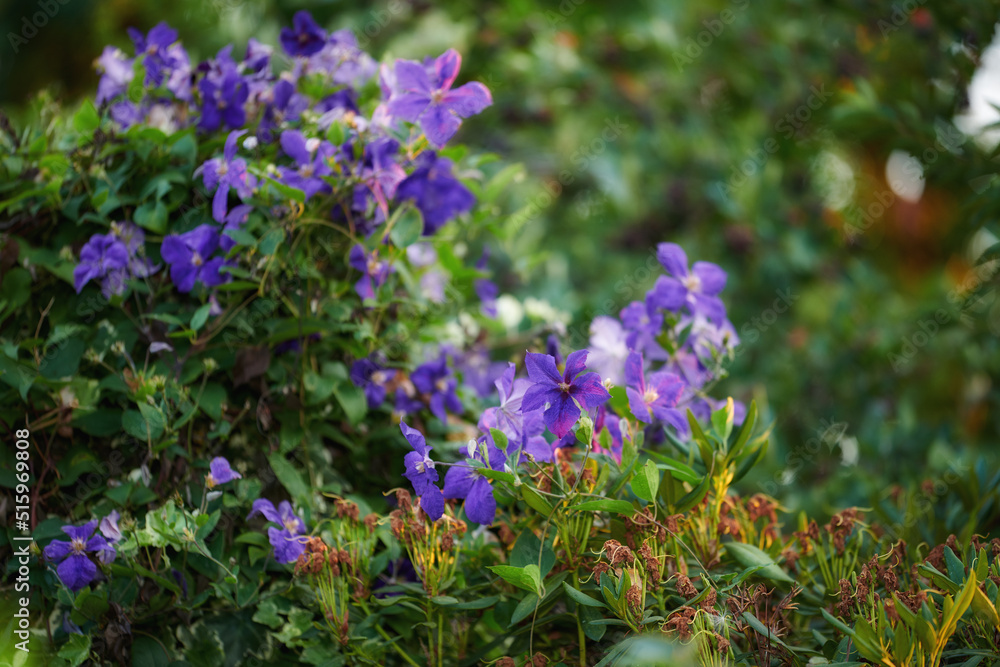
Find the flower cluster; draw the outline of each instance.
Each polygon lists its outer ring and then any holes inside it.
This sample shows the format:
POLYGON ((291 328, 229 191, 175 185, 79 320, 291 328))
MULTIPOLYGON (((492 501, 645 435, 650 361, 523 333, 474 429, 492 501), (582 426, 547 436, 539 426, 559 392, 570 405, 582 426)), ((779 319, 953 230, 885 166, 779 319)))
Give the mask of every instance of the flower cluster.
MULTIPOLYGON (((660 243, 657 249, 657 257, 667 274, 660 276, 643 301, 634 301, 621 310, 619 317, 599 316, 591 324, 589 367, 611 382, 627 384, 631 411, 636 418, 647 424, 655 422, 669 424, 683 438, 690 434, 685 412, 690 409, 699 419, 704 419, 722 404, 706 394, 709 384, 722 375, 721 361, 731 354, 739 342, 735 329, 727 319, 725 306, 718 295, 725 286, 727 275, 721 268, 708 262, 699 261, 689 268, 685 251, 674 243, 660 243)), ((745 408, 737 404, 737 422, 741 423, 745 408)))
POLYGON ((69 536, 70 540, 53 540, 44 549, 45 558, 57 565, 56 572, 60 580, 74 593, 79 591, 98 578, 98 563, 108 565, 115 561, 117 554, 114 544, 123 537, 118 527, 119 514, 116 510, 100 521, 94 519, 82 526, 67 525, 62 528, 63 532, 69 536))
MULTIPOLYGON (((281 45, 292 67, 276 73, 271 48, 251 39, 242 60, 234 58, 232 45, 194 67, 174 30, 162 22, 146 34, 130 30, 136 53, 133 57, 109 46, 97 62, 102 74, 96 100, 120 128, 145 125, 169 134, 192 127, 202 135, 228 131, 221 156, 209 158, 197 170, 211 201, 211 222, 165 234, 159 252, 178 291, 188 294, 199 284, 210 291, 229 281, 242 256, 231 252, 235 235, 254 211, 265 219, 296 215, 296 206, 274 205, 275 201, 320 199, 329 223, 346 224, 349 234, 366 240, 354 243, 342 270, 359 272, 354 290, 362 300, 373 299, 394 269, 392 262, 409 254, 394 253, 388 231, 396 216, 410 207, 420 213, 423 236, 430 236, 475 205, 473 193, 456 177, 453 162, 437 155, 466 119, 493 104, 488 88, 474 81, 455 87, 462 59, 454 49, 424 62, 402 60, 380 67, 360 49, 350 31, 326 32, 303 10, 281 33, 281 45), (267 160, 248 160, 240 155, 241 148, 267 160)), ((149 276, 153 269, 145 258, 144 235, 133 232, 125 240, 115 231, 94 235, 82 250, 74 281, 79 292, 89 280, 99 280, 106 295, 124 293, 129 278, 149 276)), ((487 279, 476 284, 486 313, 493 312, 496 293, 487 279)))

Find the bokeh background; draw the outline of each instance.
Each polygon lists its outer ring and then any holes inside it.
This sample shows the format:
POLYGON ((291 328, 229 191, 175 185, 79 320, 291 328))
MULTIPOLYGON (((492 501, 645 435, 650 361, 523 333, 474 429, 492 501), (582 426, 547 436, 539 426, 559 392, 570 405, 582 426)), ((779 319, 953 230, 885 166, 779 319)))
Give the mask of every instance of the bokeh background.
POLYGON ((326 29, 351 28, 376 59, 413 58, 454 47, 465 55, 461 78, 482 80, 493 91, 495 106, 463 125, 461 141, 515 166, 493 223, 501 244, 493 252, 504 293, 542 298, 567 315, 569 342, 584 347, 593 316, 617 311, 652 286, 654 244, 668 240, 683 244, 691 258, 717 262, 730 273, 725 298, 743 341, 723 388, 740 400, 756 400, 774 429, 767 469, 743 487, 775 494, 790 508, 816 510, 865 502, 863 479, 876 480, 880 489, 977 457, 996 464, 1000 358, 997 247, 1000 188, 994 123, 1000 116, 1000 48, 991 49, 1000 9, 995 2, 905 2, 733 0, 700 2, 567 0, 265 2, 261 0, 42 0, 0 3, 0 107, 21 125, 39 104, 71 104, 97 87, 93 61, 107 43, 132 51, 124 29, 169 21, 196 60, 206 58, 231 41, 241 50, 251 35, 272 43, 298 9, 308 9, 326 29))

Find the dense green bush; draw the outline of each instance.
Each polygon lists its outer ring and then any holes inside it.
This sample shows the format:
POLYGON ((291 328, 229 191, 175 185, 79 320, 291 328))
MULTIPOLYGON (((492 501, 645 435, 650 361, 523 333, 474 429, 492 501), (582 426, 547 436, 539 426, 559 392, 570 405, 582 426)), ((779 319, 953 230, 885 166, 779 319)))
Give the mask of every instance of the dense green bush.
MULTIPOLYGON (((279 36, 283 55, 252 39, 239 60, 228 47, 196 67, 167 25, 132 34, 134 57, 110 47, 101 55, 98 94, 68 113, 41 96, 26 127, 2 126, 0 210, 8 223, 0 240, 0 417, 10 434, 3 442, 3 482, 26 507, 34 539, 30 631, 13 622, 2 631, 13 662, 23 640, 49 664, 500 664, 973 664, 1000 657, 1000 541, 989 541, 1000 515, 996 470, 957 461, 925 485, 891 489, 864 511, 832 497, 833 517, 789 516, 772 496, 732 490, 763 467, 772 427, 763 425, 756 404, 713 398, 749 329, 733 326, 719 297, 728 275, 657 237, 633 277, 584 328, 573 327, 550 282, 538 287, 553 302, 503 293, 490 276, 491 248, 508 248, 538 215, 529 208, 499 222, 521 169, 450 142, 463 121, 494 103, 490 89, 459 74, 461 59, 452 49, 434 60, 375 63, 346 31, 327 33, 302 12, 279 36)), ((832 426, 800 452, 815 458, 840 435, 832 426)), ((605 142, 616 141, 620 126, 609 120, 605 142)), ((525 251, 516 260, 532 267, 539 255, 525 251)))

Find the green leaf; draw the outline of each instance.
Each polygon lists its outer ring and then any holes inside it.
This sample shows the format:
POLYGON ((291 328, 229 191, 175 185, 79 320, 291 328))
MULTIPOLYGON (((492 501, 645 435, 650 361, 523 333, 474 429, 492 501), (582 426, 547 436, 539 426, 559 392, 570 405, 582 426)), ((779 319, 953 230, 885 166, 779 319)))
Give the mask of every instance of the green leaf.
POLYGON ((122 413, 121 420, 122 429, 130 435, 144 442, 149 441, 156 440, 162 435, 163 427, 162 417, 158 420, 151 423, 146 419, 143 413, 135 410, 127 410, 122 413))
POLYGON ((702 477, 693 469, 680 461, 666 456, 658 452, 649 451, 648 455, 660 462, 659 467, 666 469, 674 479, 691 483, 697 483, 701 481, 702 477))
POLYGON ((521 484, 521 494, 527 505, 544 516, 550 516, 553 510, 552 505, 542 496, 537 491, 525 484, 521 484))
POLYGON ((165 204, 158 200, 154 202, 147 202, 138 207, 133 216, 133 220, 139 225, 157 234, 163 234, 167 231, 168 213, 165 204))
POLYGON ((742 566, 746 568, 760 568, 754 574, 775 581, 793 583, 793 579, 777 565, 769 555, 754 545, 736 542, 727 542, 725 546, 727 552, 742 566))
POLYGON ((91 645, 91 636, 88 634, 71 634, 68 641, 62 646, 58 652, 58 656, 68 661, 71 667, 78 667, 89 658, 91 645))
POLYGON ((303 504, 307 503, 310 495, 309 489, 300 472, 278 452, 273 452, 268 457, 268 461, 275 475, 292 497, 298 500, 303 504))
POLYGON ((589 596, 565 582, 563 582, 562 586, 570 598, 579 604, 590 607, 595 607, 608 609, 608 607, 605 603, 589 596))
POLYGON ((489 430, 495 446, 501 450, 506 451, 508 444, 508 439, 505 433, 495 428, 490 428, 489 430))
POLYGON ((541 578, 540 571, 537 565, 530 564, 522 567, 517 567, 509 565, 501 565, 489 566, 488 568, 507 582, 515 586, 537 594, 541 594, 541 578))
POLYGON ((735 408, 733 399, 729 396, 725 406, 712 413, 711 418, 712 424, 715 431, 719 436, 723 443, 727 442, 732 431, 734 419, 734 414, 735 408))
POLYGON ((748 441, 752 433, 757 417, 757 410, 755 401, 751 401, 743 424, 737 434, 736 440, 730 448, 728 455, 731 461, 737 459, 741 451, 748 441))
POLYGON ((631 484, 632 491, 638 497, 651 503, 655 498, 659 488, 660 478, 660 473, 655 463, 651 460, 647 460, 645 464, 634 474, 631 484))
POLYGON ((400 248, 406 248, 419 240, 424 231, 424 222, 421 214, 419 210, 412 206, 408 206, 399 216, 394 222, 389 235, 393 244, 400 248))
POLYGON ((573 506, 569 508, 570 510, 581 511, 603 511, 615 513, 630 517, 634 514, 635 510, 632 504, 624 500, 608 499, 600 499, 602 500, 587 501, 573 506))
POLYGON ((94 105, 88 98, 83 103, 78 111, 74 114, 73 121, 74 129, 81 134, 86 135, 91 139, 93 134, 99 126, 100 122, 100 118, 94 105))
POLYGON ((196 310, 191 319, 190 328, 196 332, 206 323, 210 313, 211 305, 206 303, 196 310))
POLYGON ((533 613, 539 601, 539 596, 535 593, 528 593, 518 604, 511 617, 510 624, 510 628, 523 620, 533 613))
POLYGON ((543 545, 539 538, 529 529, 524 529, 518 537, 512 549, 509 562, 511 566, 520 567, 537 563, 540 569, 540 574, 542 578, 548 575, 556 561, 556 556, 549 542, 543 545))

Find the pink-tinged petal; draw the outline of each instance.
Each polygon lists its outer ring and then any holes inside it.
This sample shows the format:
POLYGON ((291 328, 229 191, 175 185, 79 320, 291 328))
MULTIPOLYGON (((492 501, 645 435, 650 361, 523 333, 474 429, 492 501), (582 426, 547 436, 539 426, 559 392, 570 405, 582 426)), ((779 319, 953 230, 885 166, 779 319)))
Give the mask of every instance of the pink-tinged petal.
POLYGON ((374 299, 375 295, 374 288, 370 276, 364 276, 355 283, 355 291, 363 300, 374 299))
POLYGON ((69 541, 55 540, 45 547, 43 551, 46 559, 54 562, 59 561, 67 557, 72 552, 72 546, 69 541))
POLYGON ((496 501, 493 495, 492 487, 484 477, 478 477, 473 483, 465 502, 465 510, 468 517, 473 522, 485 525, 491 525, 496 515, 496 501))
POLYGON ((695 295, 695 307, 697 311, 704 314, 716 324, 721 326, 726 317, 725 305, 720 298, 701 294, 702 295, 695 295))
POLYGON ((573 352, 566 359, 565 369, 563 377, 566 380, 570 380, 586 370, 586 362, 589 350, 584 349, 573 352))
POLYGON ((688 275, 688 262, 686 254, 682 248, 678 245, 673 243, 660 243, 657 247, 657 258, 661 264, 669 274, 676 278, 682 278, 688 275))
MULTIPOLYGON (((562 376, 559 373, 554 359, 552 356, 544 354, 527 352, 525 358, 525 363, 528 375, 533 382, 538 383, 557 385, 563 382, 562 376)), ((526 408, 530 410, 535 408, 526 408)))
POLYGON ((564 437, 572 428, 580 416, 580 409, 572 399, 564 395, 558 400, 553 402, 550 408, 546 410, 543 416, 546 425, 550 431, 560 438, 564 437))
POLYGON ((625 380, 627 385, 635 388, 641 393, 645 393, 646 384, 643 372, 643 360, 640 353, 633 351, 627 357, 625 365, 625 380))
POLYGON ((560 396, 560 391, 553 389, 549 384, 534 384, 527 389, 523 397, 521 405, 521 410, 524 414, 544 409, 547 403, 551 402, 560 396))
POLYGON ((715 296, 724 289, 727 279, 727 273, 717 265, 707 262, 700 261, 695 263, 692 269, 692 273, 699 278, 701 285, 701 293, 710 296, 715 296))
POLYGON ((678 281, 672 278, 665 276, 660 276, 655 283, 654 288, 647 293, 647 303, 654 308, 661 308, 670 311, 675 311, 681 308, 685 303, 688 291, 686 287, 678 281))
POLYGON ((450 91, 444 95, 443 104, 460 117, 467 118, 482 111, 493 103, 491 93, 484 84, 477 82, 469 82, 458 88, 450 91))
POLYGON ((57 568, 57 574, 62 582, 75 593, 88 585, 96 577, 97 571, 97 567, 88 557, 82 554, 75 554, 62 561, 57 568))
POLYGON ((398 60, 395 67, 396 85, 396 89, 402 92, 414 92, 423 93, 429 97, 434 88, 423 65, 413 61, 405 60, 398 60))
POLYGON ((463 499, 467 497, 472 486, 473 482, 472 470, 469 466, 459 464, 449 468, 445 475, 443 491, 443 497, 450 499, 463 499))
POLYGON ((599 376, 595 373, 587 373, 580 376, 573 384, 570 389, 570 395, 586 409, 593 409, 610 400, 610 394, 601 382, 599 376))
POLYGON ((280 142, 283 151, 301 165, 310 163, 311 156, 309 151, 306 146, 306 141, 303 135, 298 130, 288 130, 281 133, 280 142))
POLYGON ((441 490, 438 487, 431 485, 426 490, 420 497, 420 506, 422 509, 433 522, 438 519, 444 514, 445 500, 441 490))
POLYGON ((461 120, 444 106, 439 104, 431 104, 420 118, 420 125, 430 144, 437 148, 442 148, 454 135, 461 125, 461 120))
POLYGON ((640 421, 647 424, 651 422, 650 411, 643 398, 642 394, 632 387, 627 387, 626 392, 629 402, 629 406, 633 416, 640 421))
POLYGON ((455 49, 449 49, 435 60, 436 88, 446 90, 450 88, 456 78, 461 66, 461 56, 455 49))
POLYGON ((224 149, 224 158, 226 162, 231 162, 236 155, 238 138, 247 133, 247 130, 232 131, 227 137, 224 149))

